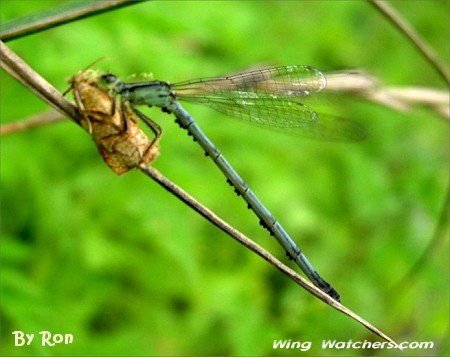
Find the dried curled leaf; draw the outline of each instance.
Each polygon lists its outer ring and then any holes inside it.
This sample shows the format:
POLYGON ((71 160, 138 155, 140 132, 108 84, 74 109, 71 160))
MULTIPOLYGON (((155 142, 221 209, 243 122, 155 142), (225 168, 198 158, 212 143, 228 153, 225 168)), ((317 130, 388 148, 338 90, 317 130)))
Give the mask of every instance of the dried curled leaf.
POLYGON ((103 159, 113 172, 120 175, 136 167, 142 163, 151 164, 159 154, 159 136, 151 141, 139 127, 136 120, 136 114, 128 103, 122 103, 119 97, 112 97, 100 84, 100 72, 87 68, 70 79, 76 104, 81 114, 80 124, 92 137, 103 159))

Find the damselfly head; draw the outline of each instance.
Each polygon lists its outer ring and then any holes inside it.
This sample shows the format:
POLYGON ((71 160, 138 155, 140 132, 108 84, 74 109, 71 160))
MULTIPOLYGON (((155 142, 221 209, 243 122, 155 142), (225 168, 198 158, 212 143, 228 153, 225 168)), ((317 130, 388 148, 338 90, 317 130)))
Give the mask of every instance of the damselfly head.
POLYGON ((101 75, 101 80, 106 84, 113 84, 117 82, 119 80, 117 76, 113 74, 109 73, 101 75))
POLYGON ((123 83, 116 75, 109 73, 100 76, 100 82, 107 87, 112 88, 117 92, 120 93, 121 89, 122 89, 123 83))

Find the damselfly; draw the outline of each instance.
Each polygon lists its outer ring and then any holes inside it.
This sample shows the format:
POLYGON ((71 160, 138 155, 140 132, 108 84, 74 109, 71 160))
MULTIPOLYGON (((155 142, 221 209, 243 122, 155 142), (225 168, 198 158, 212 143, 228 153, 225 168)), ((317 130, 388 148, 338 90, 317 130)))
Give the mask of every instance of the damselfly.
POLYGON ((175 115, 180 126, 186 129, 213 160, 227 178, 228 183, 235 187, 235 193, 242 196, 260 219, 260 224, 270 232, 284 248, 289 258, 293 259, 315 285, 338 301, 340 296, 326 281, 322 279, 302 252, 281 225, 250 189, 183 107, 179 104, 179 100, 203 104, 233 117, 253 123, 285 130, 290 133, 326 140, 353 141, 362 139, 366 134, 365 129, 352 121, 332 116, 319 114, 308 106, 302 103, 303 99, 321 91, 326 87, 326 77, 318 70, 308 66, 291 65, 244 72, 230 76, 199 79, 173 84, 161 81, 126 83, 113 74, 106 74, 102 76, 105 86, 110 90, 112 95, 119 95, 124 103, 128 103, 139 113, 143 115, 134 107, 142 105, 161 107, 164 111, 175 115))

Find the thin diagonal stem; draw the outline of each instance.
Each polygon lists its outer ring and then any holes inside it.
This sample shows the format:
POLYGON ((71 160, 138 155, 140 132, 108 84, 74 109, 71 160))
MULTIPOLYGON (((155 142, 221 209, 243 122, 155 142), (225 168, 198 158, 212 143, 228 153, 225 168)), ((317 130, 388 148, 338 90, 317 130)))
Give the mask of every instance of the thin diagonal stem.
POLYGON ((449 87, 450 85, 450 76, 447 68, 439 59, 433 50, 420 36, 404 18, 386 1, 374 0, 368 0, 370 4, 371 4, 411 41, 414 45, 439 74, 446 82, 449 87))
POLYGON ((1 41, 0 42, 0 53, 1 67, 11 75, 32 91, 46 102, 52 106, 61 113, 71 119, 78 123, 78 118, 79 116, 77 108, 63 97, 60 92, 30 67, 18 56, 1 41))
POLYGON ((148 0, 107 0, 81 1, 77 0, 72 2, 62 4, 61 6, 52 8, 25 16, 22 18, 11 20, 1 25, 0 40, 7 41, 42 31, 48 29, 77 20, 129 5, 148 0))
POLYGON ((0 136, 2 136, 19 132, 49 124, 53 124, 59 122, 65 121, 66 119, 60 112, 53 109, 50 109, 43 112, 22 120, 7 123, 0 125, 0 136))
POLYGON ((444 202, 440 211, 440 215, 432 237, 427 246, 423 252, 414 264, 404 276, 391 290, 392 293, 397 293, 399 289, 409 287, 412 279, 419 271, 423 267, 425 262, 433 253, 448 237, 445 231, 448 226, 449 215, 450 205, 450 185, 447 189, 446 198, 445 196, 444 202))
POLYGON ((274 257, 263 248, 253 241, 235 229, 207 208, 191 197, 189 194, 159 173, 156 169, 143 163, 139 168, 144 173, 200 214, 216 226, 246 247, 274 266, 284 274, 301 286, 317 297, 337 310, 358 321, 369 330, 385 340, 397 345, 391 338, 332 298, 308 281, 274 257))

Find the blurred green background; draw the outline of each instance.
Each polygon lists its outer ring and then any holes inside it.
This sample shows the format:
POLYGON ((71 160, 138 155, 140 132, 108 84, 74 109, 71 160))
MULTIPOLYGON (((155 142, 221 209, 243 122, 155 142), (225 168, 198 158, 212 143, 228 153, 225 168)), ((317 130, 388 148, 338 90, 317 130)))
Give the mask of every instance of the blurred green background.
MULTIPOLYGON (((377 338, 354 321, 318 301, 271 266, 235 242, 136 170, 118 178, 104 165, 90 137, 69 121, 1 138, 1 354, 10 355, 398 355, 393 350, 322 350, 322 340, 357 341, 377 338), (44 330, 75 335, 72 345, 13 347, 12 330, 34 333, 44 330), (273 340, 312 341, 311 350, 273 350, 273 340)), ((408 350, 401 355, 449 355, 449 268, 448 227, 441 231, 438 243, 405 285, 400 283, 432 241, 448 185, 448 123, 424 108, 405 114, 378 106, 351 100, 335 107, 335 114, 359 121, 371 131, 368 140, 352 144, 321 142, 289 137, 231 120, 207 108, 191 105, 186 108, 305 252, 321 274, 341 292, 342 302, 398 341, 434 341, 434 350, 408 350)), ((138 4, 9 42, 9 46, 62 92, 69 77, 104 55, 113 58, 97 65, 124 77, 133 73, 152 72, 156 78, 173 82, 199 77, 219 75, 259 65, 308 64, 326 71, 359 67, 380 78, 385 85, 445 87, 444 83, 408 42, 365 1, 199 1, 169 1, 138 4)), ((171 119, 156 109, 145 112, 164 127, 161 154, 153 166, 239 229, 286 262, 283 251, 258 224, 257 219, 226 183, 218 169, 171 119)), ((449 58, 449 1, 397 1, 393 4, 448 64, 449 58)), ((47 105, 2 71, 1 76, 1 123, 22 119, 47 109, 47 105)), ((55 5, 59 1, 1 1, 1 22, 55 5)))

